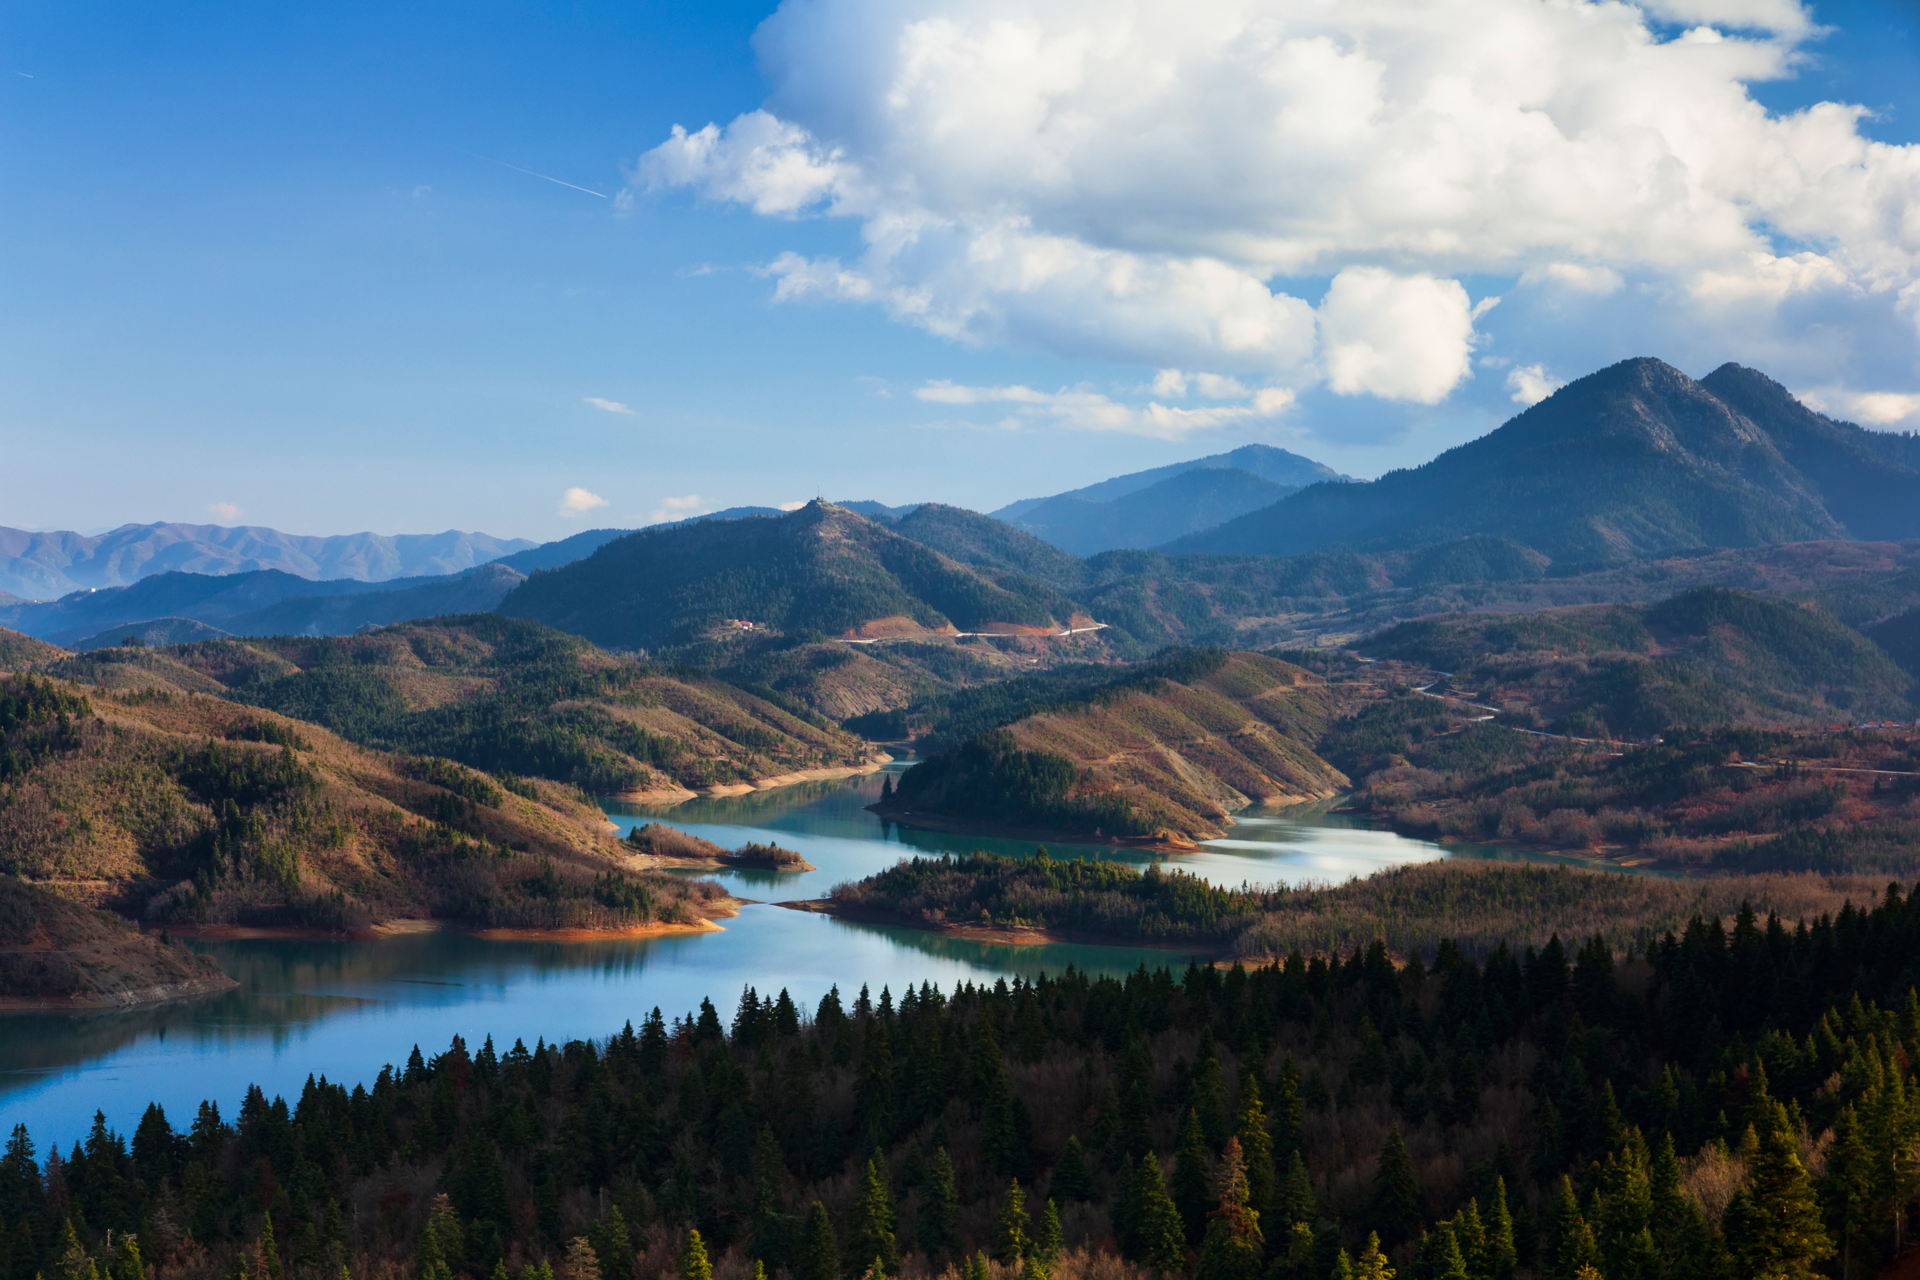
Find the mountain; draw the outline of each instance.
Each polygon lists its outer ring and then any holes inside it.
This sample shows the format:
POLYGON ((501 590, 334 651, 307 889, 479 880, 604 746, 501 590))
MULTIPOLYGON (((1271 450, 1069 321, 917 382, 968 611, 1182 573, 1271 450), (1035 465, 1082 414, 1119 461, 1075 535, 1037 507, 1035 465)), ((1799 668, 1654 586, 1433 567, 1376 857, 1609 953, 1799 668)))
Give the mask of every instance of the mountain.
POLYGON ((549 778, 600 794, 622 793, 662 801, 688 798, 698 790, 748 789, 797 774, 865 770, 874 756, 867 744, 769 693, 757 694, 695 672, 666 670, 603 652, 585 641, 532 623, 483 614, 389 627, 351 636, 218 641, 159 650, 102 649, 42 668, 50 673, 115 688, 156 687, 224 696, 316 723, 362 745, 451 758, 487 772, 549 778))
POLYGON ((1307 485, 1345 479, 1321 464, 1272 446, 1252 444, 1228 452, 1118 477, 1049 497, 1020 500, 996 511, 992 515, 1079 556, 1112 549, 1152 547, 1219 524, 1238 515, 1264 507, 1307 485))
POLYGON ((149 688, 120 692, 18 674, 0 683, 0 871, 166 925, 231 924, 351 929, 398 917, 432 917, 485 927, 610 927, 652 922, 693 922, 710 890, 669 877, 637 874, 596 807, 568 787, 521 781, 509 787, 449 760, 385 754, 352 745, 321 728, 216 697, 155 697, 149 688))
POLYGON ((890 523, 891 531, 925 545, 956 561, 976 568, 1019 574, 1068 591, 1084 580, 1084 566, 1079 558, 1015 526, 993 517, 942 504, 926 503, 911 509, 890 523))
POLYGON ((1526 723, 1581 736, 1644 738, 1676 729, 1735 724, 1764 727, 1801 726, 1912 716, 1914 679, 1869 640, 1816 608, 1720 588, 1699 588, 1651 605, 1595 605, 1518 614, 1461 613, 1403 623, 1360 641, 1356 649, 1372 658, 1408 661, 1449 673, 1444 690, 1519 714, 1526 723))
POLYGON ((293 535, 266 528, 157 523, 145 525, 129 524, 100 535, 0 528, 0 590, 31 599, 50 600, 77 590, 124 586, 165 571, 216 574, 277 570, 314 580, 343 579, 374 581, 458 572, 535 545, 527 540, 456 531, 433 534, 388 536, 369 533, 326 536, 293 535))
POLYGON ((1040 582, 971 568, 840 506, 816 501, 789 515, 696 523, 646 530, 615 540, 580 562, 532 576, 500 603, 500 613, 539 621, 612 648, 651 649, 684 645, 730 631, 732 619, 779 633, 853 637, 918 636, 967 632, 1038 633, 1062 629, 1075 614, 1072 602, 1040 582))
POLYGON ((901 776, 898 793, 881 803, 884 815, 909 823, 1003 824, 1064 835, 1182 845, 1221 834, 1232 810, 1257 802, 1305 800, 1335 795, 1347 779, 1306 746, 1332 719, 1333 701, 1323 679, 1266 655, 1190 649, 1111 677, 1090 692, 1049 705, 1018 708, 1013 719, 935 754, 901 776))
POLYGON ((526 576, 504 564, 488 564, 457 574, 373 583, 350 580, 316 582, 274 569, 220 576, 185 573, 157 574, 126 587, 76 592, 55 601, 0 608, 0 623, 56 643, 78 646, 117 642, 119 636, 191 620, 230 634, 344 634, 366 627, 446 614, 492 609, 526 576))
POLYGON ((1416 468, 1390 473, 1371 483, 1318 484, 1212 530, 1169 543, 1172 553, 1293 554, 1337 547, 1364 550, 1403 549, 1481 533, 1510 537, 1563 563, 1604 563, 1697 550, 1844 537, 1920 537, 1920 443, 1814 415, 1762 375, 1729 364, 1699 383, 1658 359, 1624 361, 1568 385, 1492 432, 1416 468))

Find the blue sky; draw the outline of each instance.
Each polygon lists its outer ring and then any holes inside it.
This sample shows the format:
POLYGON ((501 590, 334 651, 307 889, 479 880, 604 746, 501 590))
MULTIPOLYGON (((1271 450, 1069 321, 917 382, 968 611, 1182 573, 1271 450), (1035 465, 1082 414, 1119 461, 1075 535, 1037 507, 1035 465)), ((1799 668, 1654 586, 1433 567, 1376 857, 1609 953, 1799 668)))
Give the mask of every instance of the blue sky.
MULTIPOLYGON (((851 0, 804 0, 753 43, 772 6, 715 4, 120 5, 22 0, 0 22, 0 317, 0 525, 94 529, 132 520, 241 520, 301 531, 478 529, 540 538, 714 506, 830 496, 946 500, 978 508, 1263 439, 1363 475, 1421 460, 1517 412, 1523 397, 1655 342, 1695 374, 1728 357, 1767 367, 1843 414, 1909 428, 1919 331, 1897 297, 1915 245, 1800 197, 1761 219, 1782 282, 1757 314, 1725 246, 1702 237, 1678 256, 1601 226, 1505 258, 1495 248, 1412 250, 1359 219, 1301 258, 1225 248, 1313 223, 1314 209, 1282 227, 1258 202, 1209 224, 1206 212, 1296 160, 1269 138, 1233 135, 1272 104, 1165 104, 1213 138, 1222 198, 1158 198, 1152 157, 1098 134, 1097 85, 1055 105, 1096 116, 1083 151, 1105 167, 1018 181, 1059 139, 1020 151, 1022 120, 979 122, 979 104, 1019 98, 993 77, 1036 74, 1056 93, 1057 70, 1029 59, 981 68, 965 43, 898 113, 883 90, 899 74, 897 17, 851 0), (1048 239, 1017 285, 971 278, 982 243, 1001 243, 1008 218, 1048 239), (871 246, 904 220, 952 231, 882 262, 871 246), (1172 276, 1131 298, 1105 292, 1113 278, 1172 265, 1172 276), (769 146, 732 121, 761 107, 787 131, 769 146), (720 125, 706 152, 671 151, 671 129, 720 125), (775 188, 755 156, 802 166, 801 191, 775 188), (1247 312, 1215 305, 1252 277, 1273 285, 1247 312), (1676 289, 1713 313, 1671 319, 1676 289), (606 200, 508 168, 511 164, 606 193, 606 200), (1232 273, 1193 275, 1191 264, 1225 258, 1232 273)), ((1847 136, 1903 145, 1920 142, 1920 54, 1911 5, 1877 0, 1812 5, 1824 35, 1780 30, 1782 0, 1754 0, 1770 28, 1744 29, 1743 0, 1664 0, 1654 28, 1667 40, 1717 6, 1734 38, 1787 51, 1792 73, 1750 83, 1754 99, 1778 114, 1830 99, 1872 108, 1847 136)), ((1017 5, 900 5, 949 31, 1017 13, 1017 5)), ((1874 159, 1880 199, 1899 198, 1903 153, 1874 159)), ((1047 59, 1074 45, 1070 14, 1034 45, 1047 59)))

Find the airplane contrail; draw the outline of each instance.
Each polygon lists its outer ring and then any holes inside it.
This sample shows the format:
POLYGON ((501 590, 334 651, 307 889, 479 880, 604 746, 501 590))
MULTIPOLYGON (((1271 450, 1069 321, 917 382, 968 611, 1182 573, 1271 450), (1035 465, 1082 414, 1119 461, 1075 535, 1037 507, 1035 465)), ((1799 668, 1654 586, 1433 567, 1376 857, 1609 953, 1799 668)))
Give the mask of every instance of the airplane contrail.
POLYGON ((500 165, 514 171, 548 181, 564 187, 603 199, 609 198, 605 193, 573 183, 496 158, 469 152, 474 157, 500 165))

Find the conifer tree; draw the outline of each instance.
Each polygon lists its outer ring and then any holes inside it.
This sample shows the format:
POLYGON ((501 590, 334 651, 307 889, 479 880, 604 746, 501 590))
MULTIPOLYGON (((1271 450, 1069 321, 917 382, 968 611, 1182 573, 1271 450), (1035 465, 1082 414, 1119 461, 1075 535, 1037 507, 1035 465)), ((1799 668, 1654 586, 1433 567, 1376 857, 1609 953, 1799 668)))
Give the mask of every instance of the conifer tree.
POLYGON ((1178 1139, 1171 1182, 1171 1195, 1180 1215, 1185 1240, 1190 1244, 1198 1242, 1204 1229, 1211 1199, 1212 1171, 1203 1133, 1196 1111, 1190 1107, 1184 1117, 1178 1139))
POLYGON ((921 1198, 917 1221, 917 1237, 920 1251, 931 1259, 941 1259, 951 1255, 959 1246, 959 1203, 955 1172, 949 1153, 943 1145, 935 1153, 921 1198))
POLYGON ((1403 1135, 1397 1124, 1390 1132, 1383 1146, 1374 1174, 1367 1218, 1381 1234, 1382 1239, 1394 1245, 1411 1240, 1419 1228, 1424 1215, 1422 1194, 1403 1135))
POLYGON ((1277 1182, 1273 1139, 1256 1077, 1248 1072, 1243 1084, 1241 1109, 1236 1123, 1236 1134, 1245 1162, 1251 1205, 1267 1221, 1273 1220, 1277 1182))
POLYGON ((1812 1280, 1820 1274, 1820 1265, 1835 1252, 1823 1222, 1810 1178, 1802 1162, 1784 1109, 1775 1103, 1763 1129, 1759 1131, 1745 1182, 1726 1210, 1725 1228, 1728 1244, 1741 1275, 1756 1280, 1812 1280))
POLYGON ((706 1247, 698 1229, 689 1228, 686 1235, 680 1273, 682 1280, 713 1280, 713 1270, 706 1247))
POLYGON ((1396 1272, 1382 1251, 1380 1237, 1375 1233, 1370 1233, 1361 1251, 1355 1258, 1352 1265, 1353 1280, 1394 1280, 1396 1272))
MULTIPOLYGON (((1157 1160, 1149 1154, 1139 1157, 1130 1170, 1129 1181, 1131 1190, 1124 1204, 1124 1233, 1120 1237, 1123 1253, 1131 1259, 1168 1273, 1182 1270, 1185 1260, 1184 1231, 1179 1214, 1168 1193, 1157 1160)), ((1116 1223, 1117 1234, 1123 1224, 1116 1223)))
POLYGON ((823 1204, 817 1200, 810 1205, 799 1257, 796 1267, 796 1280, 840 1280, 841 1271, 839 1246, 831 1220, 823 1204))
POLYGON ((1453 1228, 1448 1223, 1442 1223, 1421 1237, 1415 1252, 1413 1274, 1416 1280, 1471 1280, 1466 1261, 1453 1228))
POLYGON ((1032 1249, 1031 1225, 1024 1190, 1016 1177, 1010 1182, 999 1221, 994 1257, 1006 1265, 1018 1265, 1032 1249))
POLYGON ((846 1255, 851 1259, 865 1259, 868 1264, 878 1259, 883 1274, 891 1274, 898 1268, 899 1257, 895 1234, 895 1212, 891 1197, 876 1159, 869 1159, 854 1208, 854 1218, 846 1255))
POLYGON ((1196 1269, 1195 1280, 1256 1280, 1265 1244, 1257 1211, 1252 1207, 1243 1153, 1237 1138, 1229 1138, 1222 1156, 1216 1182, 1216 1205, 1209 1218, 1196 1269))
POLYGON ((1563 1177, 1555 1200, 1550 1211, 1547 1234, 1545 1275, 1548 1280, 1576 1280, 1581 1268, 1597 1266, 1598 1252, 1593 1232, 1580 1210, 1570 1178, 1563 1177))
POLYGON ((1483 1274, 1490 1280, 1511 1280, 1518 1264, 1517 1244, 1507 1194, 1504 1176, 1496 1178, 1483 1218, 1485 1229, 1485 1263, 1483 1274))
POLYGON ((1064 1244, 1062 1224, 1056 1202, 1050 1198, 1046 1202, 1034 1244, 1034 1256, 1049 1267, 1056 1262, 1062 1253, 1064 1244))
POLYGON ((558 1280, 601 1280, 600 1262, 589 1241, 584 1237, 576 1236, 569 1242, 558 1272, 558 1280))
POLYGON ((1087 1164, 1084 1148, 1077 1134, 1069 1136, 1052 1174, 1050 1189, 1055 1198, 1070 1201, 1083 1201, 1091 1198, 1093 1190, 1091 1174, 1087 1164))

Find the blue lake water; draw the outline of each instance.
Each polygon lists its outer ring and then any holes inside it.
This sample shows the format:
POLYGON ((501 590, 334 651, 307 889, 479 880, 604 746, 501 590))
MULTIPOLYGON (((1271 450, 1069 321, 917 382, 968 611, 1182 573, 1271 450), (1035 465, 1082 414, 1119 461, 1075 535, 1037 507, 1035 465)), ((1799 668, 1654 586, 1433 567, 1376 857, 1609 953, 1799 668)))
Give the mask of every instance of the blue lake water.
MULTIPOLYGON (((199 943, 241 983, 237 990, 212 999, 122 1012, 0 1016, 0 1133, 25 1122, 41 1147, 82 1137, 96 1109, 127 1133, 151 1100, 183 1127, 202 1098, 212 1098, 230 1116, 250 1082, 292 1098, 310 1073, 345 1082, 370 1081, 384 1063, 400 1063, 416 1043, 430 1056, 457 1034, 473 1042, 604 1037, 658 1005, 669 1018, 689 1013, 707 996, 728 1019, 746 985, 770 995, 784 987, 809 1008, 834 984, 850 996, 862 985, 952 984, 1063 969, 1116 973, 1183 960, 1168 951, 1070 945, 1006 946, 790 911, 770 903, 823 896, 834 884, 872 873, 912 854, 983 849, 1027 855, 1036 842, 919 831, 883 823, 866 809, 880 786, 877 777, 697 801, 661 811, 608 809, 621 828, 656 819, 732 847, 755 838, 801 851, 819 870, 797 875, 731 869, 715 875, 740 897, 757 900, 717 933, 583 943, 488 941, 457 933, 416 934, 363 942, 264 940, 199 943)), ((1231 837, 1169 861, 1225 886, 1336 883, 1383 869, 1452 855, 1509 856, 1487 848, 1437 845, 1370 830, 1314 807, 1242 816, 1231 837)), ((1052 852, 1147 863, 1144 851, 1053 843, 1052 852)))

